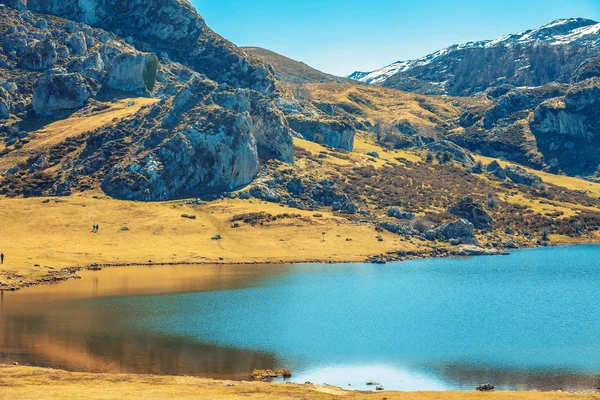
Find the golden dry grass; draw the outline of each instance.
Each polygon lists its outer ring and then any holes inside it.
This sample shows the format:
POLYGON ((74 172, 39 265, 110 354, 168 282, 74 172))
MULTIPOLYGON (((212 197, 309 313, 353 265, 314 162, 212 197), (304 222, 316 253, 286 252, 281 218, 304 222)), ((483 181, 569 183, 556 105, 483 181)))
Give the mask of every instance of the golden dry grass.
POLYGON ((51 123, 47 125, 43 128, 33 132, 29 136, 30 141, 21 148, 13 151, 0 158, 0 171, 2 172, 20 162, 25 161, 33 155, 38 155, 43 154, 53 146, 67 139, 75 137, 98 128, 109 123, 114 119, 123 119, 136 113, 141 107, 156 103, 159 99, 151 98, 126 98, 113 103, 108 103, 109 107, 103 110, 89 113, 87 116, 81 112, 76 113, 68 118, 51 123))
POLYGON ((357 119, 373 123, 376 119, 392 123, 404 120, 409 122, 414 126, 418 126, 424 129, 431 128, 457 118, 462 113, 463 105, 458 103, 455 99, 446 97, 428 96, 375 86, 366 85, 338 84, 313 84, 307 85, 316 101, 333 104, 345 104, 358 109, 362 115, 357 119))
MULTIPOLYGON (((545 182, 566 188, 572 190, 584 190, 596 196, 600 196, 600 184, 593 182, 573 177, 560 175, 556 175, 522 166, 524 168, 528 171, 537 175, 545 182)), ((495 160, 503 167, 510 163, 515 164, 517 163, 504 161, 499 159, 473 154, 474 158, 485 164, 488 164, 495 160)))
POLYGON ((149 400, 168 399, 213 399, 217 400, 250 399, 282 399, 331 400, 340 398, 350 400, 360 399, 383 400, 456 400, 485 399, 527 400, 600 399, 600 394, 573 394, 557 392, 493 392, 489 393, 467 392, 359 392, 345 391, 336 387, 290 384, 277 384, 257 382, 232 382, 181 376, 159 376, 141 375, 73 373, 57 370, 28 367, 0 366, 0 400, 54 399, 59 400, 86 399, 119 400, 132 398, 149 400))
POLYGON ((50 267, 56 268, 87 265, 91 263, 146 263, 149 259, 155 263, 223 261, 229 263, 249 262, 362 261, 369 256, 403 248, 412 250, 412 244, 401 242, 394 234, 382 233, 384 243, 377 240, 377 233, 372 225, 355 223, 327 212, 320 212, 323 217, 315 217, 313 212, 302 211, 256 200, 219 200, 195 208, 180 201, 161 203, 147 203, 120 201, 107 198, 95 199, 89 194, 57 199, 27 198, 0 199, 1 214, 7 216, 0 225, 0 250, 6 255, 5 264, 0 267, 0 282, 10 283, 5 276, 7 272, 25 276, 25 280, 35 280, 53 271, 50 267), (304 218, 282 219, 259 227, 241 223, 239 228, 232 228, 230 220, 233 215, 250 212, 287 213, 301 214, 304 218), (100 225, 100 233, 90 233, 93 222, 100 225), (196 220, 181 218, 182 213, 196 215, 196 220), (218 241, 210 239, 220 233, 224 238, 218 241), (325 242, 321 242, 322 232, 327 232, 325 242), (121 227, 128 227, 129 231, 122 231, 121 227))

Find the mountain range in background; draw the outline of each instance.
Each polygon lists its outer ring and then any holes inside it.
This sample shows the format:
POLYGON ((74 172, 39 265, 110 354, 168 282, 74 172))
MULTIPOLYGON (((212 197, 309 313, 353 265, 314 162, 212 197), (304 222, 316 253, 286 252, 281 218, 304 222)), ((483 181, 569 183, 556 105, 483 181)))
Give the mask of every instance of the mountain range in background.
POLYGON ((570 82, 578 68, 583 62, 600 54, 600 23, 588 19, 574 18, 556 20, 537 29, 528 30, 514 34, 509 34, 493 40, 485 40, 450 46, 416 60, 400 61, 371 72, 355 72, 348 77, 366 83, 427 94, 470 95, 483 91, 491 87, 504 85, 523 86, 538 86, 551 82, 570 82))

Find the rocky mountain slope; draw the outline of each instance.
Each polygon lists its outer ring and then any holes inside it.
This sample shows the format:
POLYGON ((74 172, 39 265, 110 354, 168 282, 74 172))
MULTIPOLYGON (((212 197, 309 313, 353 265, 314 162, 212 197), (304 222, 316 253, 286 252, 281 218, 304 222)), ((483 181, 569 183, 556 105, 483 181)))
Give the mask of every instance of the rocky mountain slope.
POLYGON ((468 95, 483 91, 491 87, 504 85, 521 86, 538 86, 551 82, 569 82, 574 71, 587 59, 600 54, 600 23, 582 18, 555 20, 540 28, 503 36, 497 39, 472 42, 448 47, 416 60, 400 61, 373 72, 356 72, 348 77, 367 83, 376 84, 399 89, 431 94, 468 95))
MULTIPOLYGON (((118 97, 150 96, 162 99, 157 105, 141 109, 134 117, 117 120, 65 142, 54 143, 54 147, 41 154, 31 153, 29 158, 0 172, 1 178, 22 182, 24 187, 37 186, 40 194, 67 194, 98 180, 106 192, 115 197, 140 200, 169 199, 231 190, 248 184, 257 175, 261 160, 276 159, 293 164, 292 135, 319 138, 340 135, 328 126, 297 127, 298 131, 290 129, 287 120, 276 105, 283 92, 278 89, 271 67, 247 54, 211 31, 189 3, 185 0, 95 1, 78 1, 1 0, 0 20, 0 157, 17 160, 11 155, 33 141, 45 140, 38 130, 51 121, 64 119, 78 110, 86 115, 107 107, 118 97)), ((354 131, 346 129, 344 142, 329 140, 330 145, 351 148, 354 131)))
POLYGON ((596 93, 600 74, 600 24, 590 20, 576 18, 555 21, 540 28, 509 35, 493 40, 474 42, 452 46, 417 60, 396 63, 372 73, 356 73, 351 76, 363 82, 421 93, 472 96, 475 101, 467 106, 460 118, 459 126, 446 130, 442 136, 468 149, 489 156, 507 159, 552 172, 597 179, 600 155, 596 150, 600 131, 594 121, 600 104, 596 93))

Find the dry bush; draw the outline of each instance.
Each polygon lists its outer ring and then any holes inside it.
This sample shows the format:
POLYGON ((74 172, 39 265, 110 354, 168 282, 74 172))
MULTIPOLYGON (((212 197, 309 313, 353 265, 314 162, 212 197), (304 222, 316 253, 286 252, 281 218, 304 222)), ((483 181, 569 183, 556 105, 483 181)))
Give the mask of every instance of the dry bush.
POLYGON ((296 83, 290 82, 283 85, 289 90, 292 95, 298 102, 302 102, 309 103, 313 101, 313 96, 311 91, 306 84, 296 83))

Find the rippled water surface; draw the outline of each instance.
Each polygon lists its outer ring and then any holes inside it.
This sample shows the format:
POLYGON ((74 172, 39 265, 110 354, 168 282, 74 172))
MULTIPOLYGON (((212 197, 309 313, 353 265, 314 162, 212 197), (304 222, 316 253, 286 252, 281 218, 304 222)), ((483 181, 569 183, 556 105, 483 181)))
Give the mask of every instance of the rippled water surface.
POLYGON ((293 381, 323 383, 362 389, 367 381, 378 381, 387 389, 414 390, 473 389, 477 384, 489 382, 502 389, 593 390, 600 386, 600 245, 579 246, 517 251, 508 256, 449 259, 430 259, 383 265, 359 264, 316 264, 277 266, 190 266, 117 268, 83 273, 83 279, 50 286, 42 286, 2 295, 0 313, 0 361, 11 361, 76 370, 200 375, 244 380, 253 368, 290 368, 294 374, 293 381))

